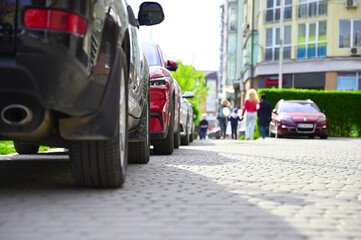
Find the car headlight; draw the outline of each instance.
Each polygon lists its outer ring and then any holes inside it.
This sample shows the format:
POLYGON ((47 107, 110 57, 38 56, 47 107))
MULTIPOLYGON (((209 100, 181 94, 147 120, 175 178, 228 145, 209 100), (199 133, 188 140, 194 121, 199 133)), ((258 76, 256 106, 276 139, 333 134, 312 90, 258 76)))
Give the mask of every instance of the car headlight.
POLYGON ((294 122, 291 118, 287 117, 277 117, 276 120, 279 121, 283 121, 289 123, 294 123, 294 122))
POLYGON ((324 117, 323 117, 319 119, 318 118, 317 123, 326 122, 327 119, 324 117))
POLYGON ((150 86, 163 86, 168 84, 169 80, 169 78, 167 77, 159 77, 161 78, 156 78, 150 79, 150 86))

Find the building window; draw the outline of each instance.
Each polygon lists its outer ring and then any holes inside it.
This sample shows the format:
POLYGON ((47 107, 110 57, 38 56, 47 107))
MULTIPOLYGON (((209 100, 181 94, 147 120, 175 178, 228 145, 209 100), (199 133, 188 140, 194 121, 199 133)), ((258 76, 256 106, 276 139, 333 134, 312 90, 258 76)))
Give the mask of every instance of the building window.
POLYGON ((327 48, 327 21, 320 21, 322 22, 298 24, 298 41, 297 58, 310 58, 325 57, 327 48))
POLYGON ((229 25, 229 29, 232 30, 237 30, 237 7, 230 7, 229 12, 230 18, 229 25))
MULTIPOLYGON (((275 61, 279 60, 280 38, 280 28, 276 27, 278 28, 270 28, 266 29, 266 42, 265 57, 265 61, 275 61)), ((290 59, 291 57, 291 26, 286 26, 284 27, 284 31, 283 58, 286 59, 290 59)))
POLYGON ((235 33, 231 33, 230 35, 229 33, 229 48, 228 52, 229 56, 229 61, 235 62, 236 61, 237 53, 237 35, 235 33))
POLYGON ((316 16, 323 15, 327 14, 327 0, 301 0, 299 1, 298 12, 298 17, 301 18, 312 17, 316 16))
POLYGON ((227 83, 225 84, 229 85, 231 85, 234 83, 232 82, 236 80, 236 63, 232 62, 230 62, 228 66, 228 74, 227 83))
POLYGON ((339 21, 339 48, 348 48, 352 47, 359 46, 361 47, 361 20, 347 20, 343 19, 339 21))
POLYGON ((340 72, 339 74, 338 72, 337 83, 337 90, 351 91, 354 90, 361 90, 361 72, 340 72))
MULTIPOLYGON (((281 0, 267 0, 266 18, 266 22, 268 22, 279 21, 280 19, 281 0)), ((287 20, 292 19, 292 0, 283 0, 284 2, 284 20, 287 20)))

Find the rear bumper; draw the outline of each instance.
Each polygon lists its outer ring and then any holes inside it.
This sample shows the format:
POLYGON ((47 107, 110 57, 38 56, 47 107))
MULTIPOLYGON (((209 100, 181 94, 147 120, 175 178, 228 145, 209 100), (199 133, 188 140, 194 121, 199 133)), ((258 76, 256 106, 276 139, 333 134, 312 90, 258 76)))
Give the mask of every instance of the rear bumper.
POLYGON ((72 116, 82 116, 94 112, 98 107, 104 92, 105 86, 108 79, 108 75, 89 77, 89 72, 78 61, 66 56, 50 56, 35 54, 22 54, 16 58, 0 58, 0 72, 1 80, 0 99, 3 100, 2 93, 17 95, 20 94, 19 101, 23 93, 39 101, 44 109, 56 111, 72 116), (103 81, 99 80, 103 77, 103 81))
POLYGON ((151 137, 151 145, 158 144, 167 137, 167 131, 160 131, 156 132, 151 132, 150 139, 151 137))
POLYGON ((19 56, 11 58, 0 58, 0 82, 1 86, 0 91, 0 113, 8 106, 14 104, 22 105, 30 109, 33 113, 34 118, 32 122, 24 126, 19 127, 10 125, 0 117, 0 137, 9 139, 26 140, 31 140, 44 139, 51 133, 54 126, 57 128, 62 138, 70 140, 93 139, 107 139, 113 136, 115 127, 116 117, 116 113, 110 114, 115 110, 109 106, 115 106, 116 97, 119 93, 119 84, 114 80, 108 80, 110 75, 106 74, 95 76, 90 76, 89 72, 75 59, 65 56, 48 56, 36 54, 20 54, 19 56), (107 91, 106 97, 103 97, 107 91))

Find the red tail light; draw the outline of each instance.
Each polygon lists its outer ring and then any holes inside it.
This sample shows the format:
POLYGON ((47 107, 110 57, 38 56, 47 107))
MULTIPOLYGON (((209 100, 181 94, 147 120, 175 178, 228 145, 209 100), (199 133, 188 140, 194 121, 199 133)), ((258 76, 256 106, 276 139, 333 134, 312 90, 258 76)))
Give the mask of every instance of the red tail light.
POLYGON ((42 9, 26 9, 24 15, 24 25, 29 28, 46 29, 56 30, 69 32, 74 33, 81 35, 85 34, 86 28, 86 20, 79 16, 75 14, 63 11, 58 10, 42 9))

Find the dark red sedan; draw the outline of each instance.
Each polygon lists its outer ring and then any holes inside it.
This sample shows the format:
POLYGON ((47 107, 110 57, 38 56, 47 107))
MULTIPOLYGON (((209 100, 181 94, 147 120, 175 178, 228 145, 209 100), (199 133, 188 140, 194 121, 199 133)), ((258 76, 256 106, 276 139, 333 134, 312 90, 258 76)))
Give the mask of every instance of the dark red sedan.
POLYGON ((157 154, 167 155, 172 154, 174 148, 178 148, 180 144, 180 88, 177 82, 172 76, 171 71, 176 71, 178 67, 178 62, 170 60, 165 61, 161 50, 158 44, 149 42, 144 42, 142 45, 144 53, 147 59, 149 65, 150 85, 150 117, 151 145, 155 146, 153 151, 157 154))
POLYGON ((272 119, 269 126, 269 136, 278 138, 284 136, 296 135, 297 136, 307 136, 312 139, 314 136, 318 136, 322 139, 327 139, 328 135, 328 123, 327 119, 325 115, 312 100, 285 100, 281 99, 276 105, 272 113, 272 119))

